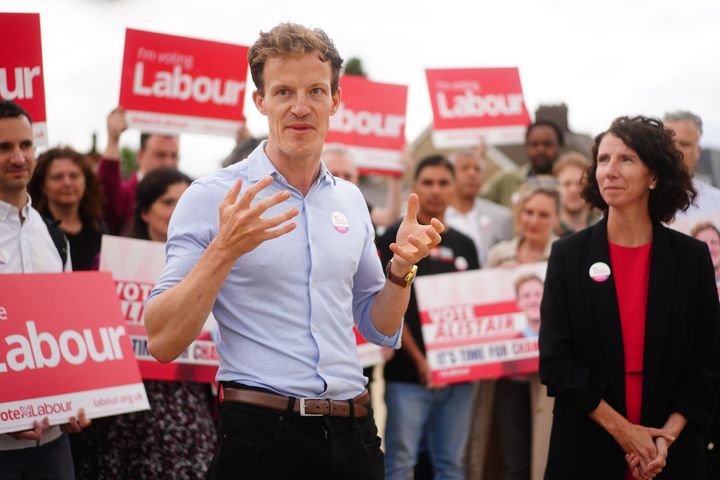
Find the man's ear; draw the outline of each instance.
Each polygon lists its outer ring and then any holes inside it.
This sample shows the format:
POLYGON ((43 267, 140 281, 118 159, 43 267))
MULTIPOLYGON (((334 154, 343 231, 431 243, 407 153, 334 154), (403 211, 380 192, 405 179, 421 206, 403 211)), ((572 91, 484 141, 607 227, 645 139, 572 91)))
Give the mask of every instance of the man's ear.
POLYGON ((330 111, 330 115, 334 115, 339 107, 340 103, 341 94, 341 90, 339 86, 337 90, 331 97, 331 99, 332 103, 330 111))
POLYGON ((252 98, 255 105, 258 110, 261 114, 266 115, 266 110, 264 104, 264 95, 261 94, 258 90, 254 90, 252 94, 252 98))

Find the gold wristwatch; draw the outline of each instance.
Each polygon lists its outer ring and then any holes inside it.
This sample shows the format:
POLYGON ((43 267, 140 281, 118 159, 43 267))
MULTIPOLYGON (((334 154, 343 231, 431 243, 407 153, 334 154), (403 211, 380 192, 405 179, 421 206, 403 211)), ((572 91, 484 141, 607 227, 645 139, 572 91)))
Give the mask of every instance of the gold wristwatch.
POLYGON ((397 285, 406 288, 410 286, 413 282, 416 276, 417 270, 418 269, 417 265, 413 265, 408 273, 403 277, 393 274, 391 270, 392 263, 392 259, 387 263, 385 271, 386 278, 397 285))

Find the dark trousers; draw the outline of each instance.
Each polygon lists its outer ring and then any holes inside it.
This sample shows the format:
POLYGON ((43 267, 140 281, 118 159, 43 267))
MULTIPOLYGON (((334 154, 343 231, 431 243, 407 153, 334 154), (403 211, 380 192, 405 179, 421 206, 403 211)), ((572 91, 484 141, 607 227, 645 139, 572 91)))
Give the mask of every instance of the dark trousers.
POLYGON ((361 418, 323 417, 302 417, 296 413, 280 411, 232 402, 224 402, 221 408, 219 432, 219 444, 207 475, 207 480, 234 479, 328 479, 367 480, 384 479, 384 455, 380 448, 381 440, 378 436, 372 412, 361 418))
POLYGON ((49 443, 36 447, 32 447, 15 450, 0 450, 0 480, 75 480, 75 475, 69 441, 67 435, 63 434, 57 439, 49 443))

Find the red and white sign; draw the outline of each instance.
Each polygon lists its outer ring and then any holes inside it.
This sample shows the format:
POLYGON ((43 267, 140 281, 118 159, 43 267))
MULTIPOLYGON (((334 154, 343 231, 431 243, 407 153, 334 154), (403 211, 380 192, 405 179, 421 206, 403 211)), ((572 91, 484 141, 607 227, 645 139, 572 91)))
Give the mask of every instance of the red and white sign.
POLYGON ((407 97, 407 86, 373 82, 358 76, 346 75, 340 78, 341 102, 338 111, 331 117, 326 143, 340 145, 351 151, 361 174, 376 173, 394 175, 401 175, 405 168, 402 162, 402 152, 405 146, 405 132, 407 97))
POLYGON ((432 138, 435 148, 458 148, 476 146, 481 139, 487 144, 493 145, 518 143, 523 141, 525 131, 530 119, 524 101, 518 68, 474 68, 472 69, 427 69, 426 73, 433 112, 433 127, 432 138))
POLYGON ((0 399, 0 433, 31 429, 34 421, 49 417, 50 425, 65 423, 83 407, 88 419, 150 409, 125 326, 120 315, 111 275, 100 272, 83 272, 69 274, 14 274, 0 275, 0 399))
POLYGON ((40 14, 24 13, 0 13, 0 98, 16 102, 26 110, 32 119, 34 141, 37 146, 48 146, 45 99, 40 23, 40 14))
POLYGON ((382 347, 369 342, 359 333, 354 326, 354 332, 356 337, 357 347, 360 363, 363 368, 382 363, 384 362, 382 347))
POLYGON ((165 364, 158 362, 149 354, 147 346, 148 340, 143 321, 144 305, 161 274, 165 264, 165 256, 164 243, 104 235, 102 239, 100 263, 100 270, 111 271, 116 284, 116 290, 139 367, 144 379, 171 381, 190 381, 204 383, 211 383, 215 381, 219 359, 212 333, 218 329, 214 317, 210 315, 200 335, 175 361, 165 364))
POLYGON ((540 324, 540 309, 546 266, 545 262, 519 266, 513 269, 505 268, 479 270, 417 277, 415 284, 415 291, 419 309, 428 363, 432 371, 433 383, 439 385, 512 375, 521 375, 536 372, 538 367, 538 350, 537 335, 540 324))
POLYGON ((185 132, 226 136, 234 136, 243 121, 243 107, 248 66, 247 58, 248 48, 243 46, 128 29, 126 33, 119 104, 126 110, 127 123, 130 127, 145 131, 174 134, 185 132))

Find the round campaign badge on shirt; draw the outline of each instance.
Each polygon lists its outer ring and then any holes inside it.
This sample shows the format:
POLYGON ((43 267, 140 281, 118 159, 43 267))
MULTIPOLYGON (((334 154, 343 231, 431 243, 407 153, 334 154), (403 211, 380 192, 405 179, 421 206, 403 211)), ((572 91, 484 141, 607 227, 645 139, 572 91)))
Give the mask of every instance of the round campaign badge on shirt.
POLYGON ((597 282, 602 282, 606 281, 609 277, 611 273, 610 267, 606 263, 602 262, 596 262, 591 266, 589 270, 589 274, 592 279, 597 282))
POLYGON ((0 268, 4 267, 7 263, 9 259, 8 253, 5 250, 1 249, 0 250, 0 268))
POLYGON ((343 213, 335 211, 337 212, 333 212, 331 217, 333 225, 336 231, 340 233, 346 233, 349 229, 349 222, 346 216, 343 213))
POLYGON ((490 227, 492 223, 492 219, 487 215, 481 215, 479 218, 479 225, 483 228, 488 228, 490 227))
POLYGON ((455 268, 459 271, 463 271, 467 270, 469 265, 467 260, 463 257, 459 256, 455 258, 455 268))

